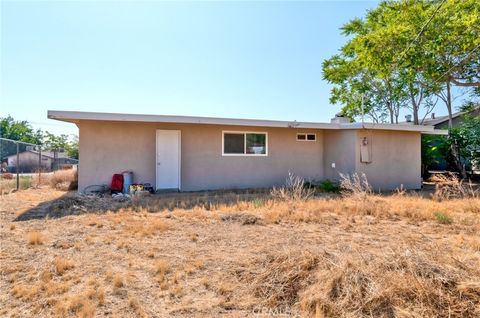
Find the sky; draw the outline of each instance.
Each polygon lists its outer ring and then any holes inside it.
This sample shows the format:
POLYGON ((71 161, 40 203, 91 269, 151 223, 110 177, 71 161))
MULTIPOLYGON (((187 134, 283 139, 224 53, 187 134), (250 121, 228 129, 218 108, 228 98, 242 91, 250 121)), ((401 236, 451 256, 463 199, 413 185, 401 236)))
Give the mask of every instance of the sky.
POLYGON ((47 110, 62 110, 201 116, 328 122, 341 107, 329 104, 330 85, 322 79, 321 66, 323 60, 333 56, 346 41, 339 28, 350 19, 364 16, 367 9, 373 9, 378 1, 292 1, 234 2, 86 1, 1 1, 0 82, 0 116, 10 115, 19 120, 29 120, 34 127, 57 133, 77 134, 76 125, 47 119, 47 110))

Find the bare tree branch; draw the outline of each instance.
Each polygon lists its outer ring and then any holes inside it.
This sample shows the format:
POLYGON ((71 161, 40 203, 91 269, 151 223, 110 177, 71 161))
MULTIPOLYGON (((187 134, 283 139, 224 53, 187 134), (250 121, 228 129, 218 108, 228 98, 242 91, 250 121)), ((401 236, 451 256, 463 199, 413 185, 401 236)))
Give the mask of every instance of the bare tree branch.
POLYGON ((453 78, 450 78, 451 81, 454 85, 464 87, 480 87, 480 82, 461 82, 456 79, 452 77, 453 78))

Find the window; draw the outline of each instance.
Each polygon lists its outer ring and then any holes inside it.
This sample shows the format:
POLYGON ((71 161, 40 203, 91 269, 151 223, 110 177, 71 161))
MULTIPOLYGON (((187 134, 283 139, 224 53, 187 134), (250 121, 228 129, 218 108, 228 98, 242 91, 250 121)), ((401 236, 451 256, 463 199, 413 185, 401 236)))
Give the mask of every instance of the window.
POLYGON ((267 156, 267 133, 247 132, 223 132, 223 155, 228 155, 263 156, 267 156))
POLYGON ((297 141, 316 141, 316 134, 312 133, 298 133, 297 136, 297 141))

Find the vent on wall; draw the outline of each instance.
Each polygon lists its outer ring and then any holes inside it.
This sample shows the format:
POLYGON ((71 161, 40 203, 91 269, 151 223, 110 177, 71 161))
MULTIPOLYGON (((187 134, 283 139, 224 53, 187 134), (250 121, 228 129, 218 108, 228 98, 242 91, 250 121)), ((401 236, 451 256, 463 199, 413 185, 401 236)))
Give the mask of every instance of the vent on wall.
POLYGON ((297 133, 297 141, 316 141, 316 134, 312 133, 297 133))

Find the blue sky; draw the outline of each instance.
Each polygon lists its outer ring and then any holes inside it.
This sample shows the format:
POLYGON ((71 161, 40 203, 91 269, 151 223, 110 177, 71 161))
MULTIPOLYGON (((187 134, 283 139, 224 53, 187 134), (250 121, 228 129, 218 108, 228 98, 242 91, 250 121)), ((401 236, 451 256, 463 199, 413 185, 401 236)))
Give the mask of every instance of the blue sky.
POLYGON ((328 121, 340 108, 329 104, 329 85, 322 80, 321 62, 335 53, 345 41, 338 28, 350 19, 363 16, 366 10, 375 7, 377 1, 257 2, 220 2, 100 1, 57 1, 47 2, 1 1, 1 54, 0 111, 2 116, 9 114, 16 118, 30 120, 34 126, 57 133, 77 133, 75 125, 46 119, 48 109, 66 110, 229 117, 309 121, 328 121))

